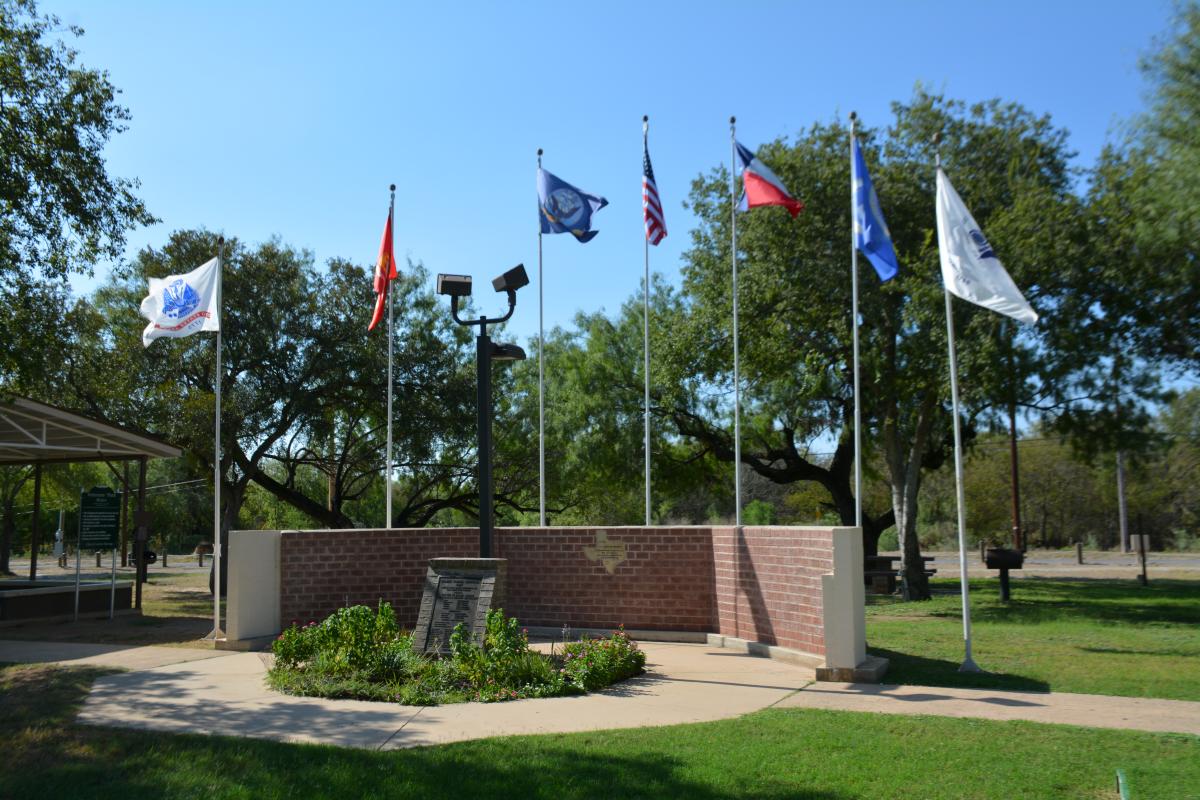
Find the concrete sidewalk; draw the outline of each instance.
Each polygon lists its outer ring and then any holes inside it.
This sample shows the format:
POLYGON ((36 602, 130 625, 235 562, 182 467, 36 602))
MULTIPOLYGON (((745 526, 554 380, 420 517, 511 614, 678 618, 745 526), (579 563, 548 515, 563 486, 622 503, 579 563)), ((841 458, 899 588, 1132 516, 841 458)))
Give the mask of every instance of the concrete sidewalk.
POLYGON ((921 714, 1066 724, 1200 735, 1200 702, 1069 694, 854 684, 813 683, 813 670, 700 644, 639 643, 647 655, 647 674, 593 695, 489 704, 470 703, 424 708, 387 703, 293 697, 276 693, 265 687, 265 677, 271 658, 268 654, 176 648, 0 641, 0 661, 43 662, 113 666, 135 670, 98 679, 78 718, 82 723, 178 733, 216 734, 377 749, 431 745, 494 736, 567 732, 665 725, 731 718, 765 708, 814 708, 910 715, 921 714))
POLYGON ((78 718, 82 723, 162 731, 219 734, 387 750, 503 735, 554 733, 676 724, 736 717, 777 703, 813 679, 812 670, 703 645, 640 643, 648 657, 647 674, 601 692, 579 697, 525 700, 489 704, 469 703, 423 708, 376 702, 293 697, 267 690, 264 681, 270 655, 244 652, 98 679, 78 718))
POLYGON ((835 683, 814 683, 779 703, 779 708, 815 708, 891 714, 928 715, 1006 720, 1019 720, 1093 727, 1200 734, 1200 702, 1051 692, 1041 693, 912 686, 835 683))
POLYGON ((202 660, 225 656, 226 652, 210 649, 157 646, 144 646, 10 640, 0 640, 0 662, 13 663, 55 663, 73 666, 102 666, 133 670, 144 670, 166 665, 202 660))

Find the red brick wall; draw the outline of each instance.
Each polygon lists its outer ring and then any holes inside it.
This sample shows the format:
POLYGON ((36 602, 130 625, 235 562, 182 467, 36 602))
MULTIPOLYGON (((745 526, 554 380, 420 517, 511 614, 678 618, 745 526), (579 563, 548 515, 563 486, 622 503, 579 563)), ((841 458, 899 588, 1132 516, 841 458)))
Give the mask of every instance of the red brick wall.
POLYGON ((621 625, 631 629, 713 632, 715 615, 711 535, 708 527, 663 527, 641 528, 614 527, 606 528, 505 528, 497 531, 497 557, 508 559, 508 611, 527 625, 611 628, 621 625), (625 560, 614 566, 611 574, 600 559, 593 560, 598 531, 602 531, 609 541, 623 543, 625 560))
POLYGON ((833 571, 831 529, 771 526, 743 527, 740 536, 735 527, 712 528, 718 629, 721 634, 820 655, 825 653, 821 580, 821 575, 833 571))
MULTIPOLYGON (((603 528, 508 528, 495 531, 495 556, 508 559, 506 611, 527 625, 608 628, 623 624, 630 629, 712 632, 819 654, 824 653, 820 574, 832 571, 832 542, 830 529, 771 527, 744 528, 740 538, 733 527, 607 527, 603 528), (596 547, 600 532, 625 556, 609 573, 596 547)), ((402 625, 415 624, 428 560, 434 556, 468 557, 478 554, 478 529, 344 530, 284 531, 280 540, 280 615, 283 625, 320 619, 345 604, 391 602, 402 625)))
POLYGON ((478 554, 478 529, 462 529, 326 530, 284 531, 280 539, 280 619, 284 628, 295 622, 318 621, 344 605, 364 604, 374 606, 380 598, 392 604, 402 625, 410 626, 415 623, 429 559, 434 557, 471 556, 478 554))

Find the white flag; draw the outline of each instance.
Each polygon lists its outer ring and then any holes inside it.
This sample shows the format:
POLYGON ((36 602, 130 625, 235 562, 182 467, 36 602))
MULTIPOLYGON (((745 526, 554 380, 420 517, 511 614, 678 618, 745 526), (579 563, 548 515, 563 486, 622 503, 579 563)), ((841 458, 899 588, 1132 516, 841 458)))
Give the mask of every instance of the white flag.
POLYGON ((1035 323, 1038 317, 1006 271, 970 213, 940 168, 937 173, 936 205, 937 227, 941 268, 945 288, 955 296, 1029 324, 1035 323))
POLYGON ((201 331, 220 331, 220 314, 218 292, 218 260, 214 258, 189 273, 149 279, 149 295, 141 302, 140 313, 150 321, 143 333, 143 344, 148 347, 153 340, 161 337, 180 338, 201 331))

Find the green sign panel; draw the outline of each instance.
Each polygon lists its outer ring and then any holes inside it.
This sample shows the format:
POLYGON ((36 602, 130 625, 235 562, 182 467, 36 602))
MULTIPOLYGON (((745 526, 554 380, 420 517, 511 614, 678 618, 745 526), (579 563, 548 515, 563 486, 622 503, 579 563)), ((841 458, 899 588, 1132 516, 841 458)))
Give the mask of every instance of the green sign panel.
POLYGON ((119 545, 120 498, 110 487, 95 487, 81 493, 79 528, 79 550, 97 550, 116 549, 119 545))

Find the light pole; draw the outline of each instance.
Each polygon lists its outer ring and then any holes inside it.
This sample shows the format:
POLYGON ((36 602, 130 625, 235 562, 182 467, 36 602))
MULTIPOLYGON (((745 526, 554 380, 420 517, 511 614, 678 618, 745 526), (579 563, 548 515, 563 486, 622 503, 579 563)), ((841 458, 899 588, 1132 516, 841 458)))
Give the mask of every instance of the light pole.
POLYGON ((439 274, 437 278, 437 293, 450 296, 452 317, 459 325, 479 327, 476 350, 477 356, 477 401, 480 558, 490 558, 493 523, 493 494, 491 460, 492 450, 491 424, 492 418, 491 361, 524 360, 526 356, 522 348, 513 344, 494 344, 487 333, 487 326, 505 322, 513 315, 516 303, 516 291, 529 283, 524 267, 520 264, 492 281, 494 290, 507 293, 508 311, 503 317, 490 319, 486 316, 468 320, 460 319, 458 312, 459 297, 470 297, 472 290, 472 277, 465 275, 439 274))

